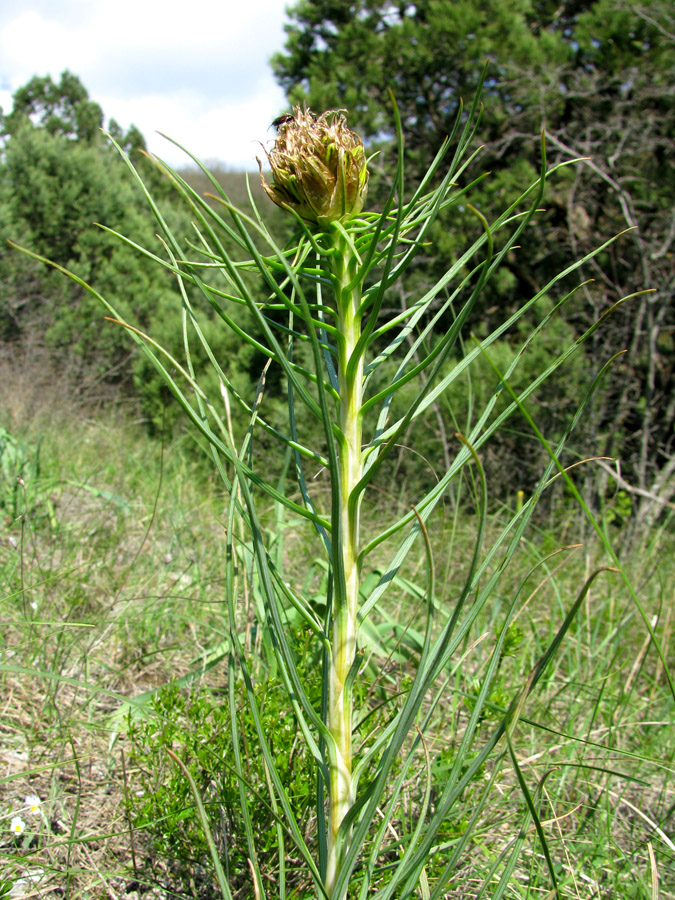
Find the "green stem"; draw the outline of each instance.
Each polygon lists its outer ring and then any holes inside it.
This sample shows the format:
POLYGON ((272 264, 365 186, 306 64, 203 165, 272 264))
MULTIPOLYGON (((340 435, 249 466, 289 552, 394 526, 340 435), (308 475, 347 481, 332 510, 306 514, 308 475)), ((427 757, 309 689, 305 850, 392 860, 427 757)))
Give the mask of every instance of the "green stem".
POLYGON ((333 891, 349 841, 349 834, 338 834, 341 823, 355 801, 352 777, 352 690, 349 676, 355 657, 360 580, 358 563, 359 547, 359 502, 350 502, 351 495, 362 477, 361 418, 363 379, 363 358, 352 360, 361 332, 361 324, 358 312, 360 301, 360 287, 346 288, 353 280, 356 264, 352 248, 343 237, 336 237, 333 271, 337 284, 339 411, 341 438, 339 458, 339 483, 332 488, 339 492, 339 502, 334 505, 333 539, 334 599, 328 715, 328 728, 333 740, 330 762, 328 861, 325 886, 331 900, 342 900, 347 890, 341 892, 341 897, 333 896, 333 891))

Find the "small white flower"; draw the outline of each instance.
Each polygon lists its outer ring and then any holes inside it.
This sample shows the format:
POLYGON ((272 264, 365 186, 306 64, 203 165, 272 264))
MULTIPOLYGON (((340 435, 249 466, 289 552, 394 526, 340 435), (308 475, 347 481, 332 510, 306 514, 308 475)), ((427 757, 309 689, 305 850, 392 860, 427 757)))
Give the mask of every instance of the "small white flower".
POLYGON ((14 816, 11 821, 10 828, 11 833, 16 836, 20 836, 24 831, 26 827, 26 824, 22 818, 18 816, 14 816))
POLYGON ((30 814, 36 814, 40 812, 41 805, 41 801, 38 795, 31 793, 25 797, 24 803, 29 807, 30 814))

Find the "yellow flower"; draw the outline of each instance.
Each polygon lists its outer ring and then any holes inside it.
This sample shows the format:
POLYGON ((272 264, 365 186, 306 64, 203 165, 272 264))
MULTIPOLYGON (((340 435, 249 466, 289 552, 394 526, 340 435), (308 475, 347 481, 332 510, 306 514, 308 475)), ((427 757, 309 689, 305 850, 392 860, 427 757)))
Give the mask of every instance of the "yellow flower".
POLYGON ((33 814, 40 812, 41 805, 41 801, 38 795, 31 793, 25 797, 24 803, 29 807, 29 811, 33 814))
POLYGON ((12 834, 18 837, 23 833, 26 827, 26 824, 22 818, 18 816, 12 818, 10 825, 10 830, 12 834))
POLYGON ((273 176, 272 184, 268 184, 262 174, 262 163, 258 160, 264 190, 275 203, 283 208, 295 211, 303 220, 324 227, 333 222, 344 222, 358 214, 363 207, 368 183, 367 159, 361 138, 347 127, 345 117, 339 111, 328 111, 317 117, 310 112, 297 106, 291 116, 282 116, 278 121, 278 134, 271 152, 265 151, 273 176))

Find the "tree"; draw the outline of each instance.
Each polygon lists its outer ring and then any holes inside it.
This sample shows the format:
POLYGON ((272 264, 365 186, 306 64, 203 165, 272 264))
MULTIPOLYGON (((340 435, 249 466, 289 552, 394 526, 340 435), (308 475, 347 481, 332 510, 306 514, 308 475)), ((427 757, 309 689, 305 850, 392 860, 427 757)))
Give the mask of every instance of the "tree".
MULTIPOLYGON (((638 227, 589 266, 586 275, 595 279, 567 308, 566 321, 580 332, 625 295, 647 289, 655 291, 616 310, 598 336, 584 365, 595 369, 617 350, 628 348, 580 432, 580 444, 600 454, 623 456, 622 486, 631 491, 638 519, 650 522, 675 493, 675 467, 671 444, 675 419, 673 380, 673 241, 675 237, 675 161, 672 95, 675 69, 675 23, 671 7, 662 0, 562 0, 483 1, 423 0, 411 4, 364 0, 346 4, 332 0, 302 0, 291 9, 285 51, 274 58, 273 67, 291 103, 305 102, 317 109, 334 106, 348 108, 350 119, 388 159, 394 122, 389 89, 395 97, 416 176, 427 167, 453 123, 461 98, 469 100, 486 57, 491 59, 485 94, 485 112, 478 136, 485 141, 481 162, 492 174, 485 182, 481 208, 489 217, 496 196, 510 195, 515 185, 535 176, 534 137, 545 124, 550 162, 588 155, 589 161, 567 170, 549 189, 544 223, 514 255, 491 300, 496 308, 519 303, 548 281, 551 274, 626 227, 638 227)), ((467 221, 444 221, 435 234, 435 257, 452 255, 456 238, 473 224, 467 221)), ((591 481, 601 494, 610 493, 606 472, 591 481)), ((555 432, 555 396, 541 398, 553 413, 546 425, 555 432)))
POLYGON ((50 134, 56 134, 85 143, 91 143, 100 139, 100 130, 103 124, 103 112, 100 106, 89 98, 87 91, 77 77, 66 70, 62 74, 58 84, 54 83, 50 76, 32 78, 26 85, 18 89, 13 96, 13 108, 11 113, 3 117, 3 131, 5 135, 15 134, 29 121, 34 125, 43 128, 50 134))
MULTIPOLYGON (((111 300, 124 317, 156 332, 179 359, 184 349, 180 320, 180 296, 169 272, 158 273, 154 265, 131 246, 94 223, 99 223, 163 254, 163 246, 156 236, 156 225, 140 190, 118 152, 102 134, 103 114, 77 78, 66 71, 57 86, 48 78, 34 78, 15 94, 13 112, 3 118, 4 150, 0 166, 0 291, 0 338, 6 342, 36 339, 47 344, 56 372, 67 368, 80 386, 105 381, 137 397, 150 425, 158 426, 164 421, 167 398, 156 373, 139 354, 128 367, 129 341, 123 327, 105 321, 103 308, 91 294, 53 270, 7 247, 7 238, 70 271, 111 300)), ((125 133, 113 120, 108 130, 150 185, 169 223, 186 235, 192 230, 188 215, 172 203, 172 185, 144 154, 144 136, 133 126, 125 133)), ((220 358, 230 360, 233 381, 257 379, 262 363, 217 325, 217 316, 203 298, 196 299, 203 328, 220 358)), ((193 348, 195 366, 206 363, 206 355, 193 348)), ((167 417, 170 423, 178 413, 174 408, 167 417)))

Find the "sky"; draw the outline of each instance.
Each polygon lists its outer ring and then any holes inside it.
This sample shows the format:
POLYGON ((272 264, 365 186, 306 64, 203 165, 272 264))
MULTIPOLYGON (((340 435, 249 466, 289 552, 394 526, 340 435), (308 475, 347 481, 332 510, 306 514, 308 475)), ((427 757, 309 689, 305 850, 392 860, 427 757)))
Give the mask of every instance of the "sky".
POLYGON ((78 76, 92 99, 102 106, 106 123, 113 117, 124 130, 133 123, 144 135, 148 148, 174 167, 191 164, 189 158, 156 132, 161 132, 180 142, 205 163, 220 163, 233 168, 257 169, 258 142, 272 142, 271 121, 286 108, 284 94, 272 76, 268 58, 284 46, 285 7, 290 0, 117 0, 24 0, 20 4, 0 0, 0 105, 6 114, 11 110, 13 93, 35 75, 49 75, 57 82, 65 68, 78 76))

